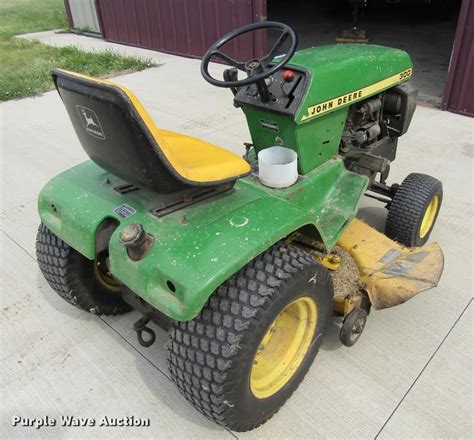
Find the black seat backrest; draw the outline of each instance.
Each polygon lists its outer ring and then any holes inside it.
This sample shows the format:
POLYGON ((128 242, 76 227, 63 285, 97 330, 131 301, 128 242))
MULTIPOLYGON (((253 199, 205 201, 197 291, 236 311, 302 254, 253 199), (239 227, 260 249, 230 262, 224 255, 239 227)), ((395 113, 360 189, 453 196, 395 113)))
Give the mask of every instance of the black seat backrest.
POLYGON ((171 193, 195 184, 186 180, 173 169, 170 165, 140 113, 141 105, 133 102, 126 90, 116 85, 103 81, 60 70, 54 70, 52 74, 57 89, 64 103, 78 137, 85 151, 92 160, 105 170, 136 186, 161 193, 171 193))

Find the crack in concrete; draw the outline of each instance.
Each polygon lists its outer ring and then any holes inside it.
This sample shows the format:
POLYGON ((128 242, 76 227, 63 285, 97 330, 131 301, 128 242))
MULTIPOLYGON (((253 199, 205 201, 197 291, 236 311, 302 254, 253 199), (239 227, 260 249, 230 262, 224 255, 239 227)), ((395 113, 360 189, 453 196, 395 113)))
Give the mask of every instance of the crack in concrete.
POLYGON ((440 349, 460 320, 473 301, 473 298, 471 298, 458 317, 435 350, 430 357, 414 380, 400 400, 390 415, 375 436, 373 440, 376 440, 385 428, 399 408, 405 399, 414 387, 417 382, 440 349))

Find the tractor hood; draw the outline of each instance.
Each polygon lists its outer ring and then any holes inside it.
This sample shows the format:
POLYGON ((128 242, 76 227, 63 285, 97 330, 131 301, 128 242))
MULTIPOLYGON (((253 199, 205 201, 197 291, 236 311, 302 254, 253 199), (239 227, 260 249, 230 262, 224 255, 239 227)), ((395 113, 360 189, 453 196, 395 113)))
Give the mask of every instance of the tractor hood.
POLYGON ((295 118, 296 123, 302 123, 336 109, 351 105, 354 101, 358 101, 379 92, 394 86, 412 76, 412 62, 406 51, 375 45, 347 44, 338 44, 311 48, 296 52, 289 63, 293 66, 303 68, 310 74, 306 92, 295 118))
POLYGON ((266 103, 256 98, 258 91, 255 85, 240 88, 234 99, 236 105, 242 107, 246 117, 256 153, 274 145, 282 145, 298 152, 298 172, 304 175, 338 154, 341 136, 345 125, 349 108, 352 104, 365 100, 410 79, 412 74, 412 64, 409 56, 405 51, 374 45, 329 45, 296 52, 287 66, 273 75, 268 89, 275 98, 266 103), (294 79, 286 84, 282 84, 282 73, 283 69, 293 69, 294 79))

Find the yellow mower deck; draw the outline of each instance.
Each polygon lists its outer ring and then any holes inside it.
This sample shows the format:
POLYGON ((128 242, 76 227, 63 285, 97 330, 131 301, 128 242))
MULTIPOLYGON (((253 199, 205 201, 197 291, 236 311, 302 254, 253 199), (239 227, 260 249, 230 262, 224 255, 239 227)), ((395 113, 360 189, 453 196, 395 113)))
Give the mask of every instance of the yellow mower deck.
POLYGON ((396 306, 403 303, 419 293, 437 286, 444 267, 444 256, 438 244, 434 243, 422 247, 408 248, 402 246, 363 222, 355 219, 348 227, 339 240, 337 244, 348 252, 355 261, 359 269, 361 286, 366 290, 373 308, 380 309, 396 306))

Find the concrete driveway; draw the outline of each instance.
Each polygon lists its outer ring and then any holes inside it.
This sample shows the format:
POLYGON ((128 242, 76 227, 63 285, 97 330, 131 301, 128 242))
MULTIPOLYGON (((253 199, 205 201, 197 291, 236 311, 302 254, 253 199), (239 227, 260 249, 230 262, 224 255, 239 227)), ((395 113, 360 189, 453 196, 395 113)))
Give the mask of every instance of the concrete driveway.
MULTIPOLYGON (((1 310, 1 438, 294 438, 396 438, 473 438, 473 311, 473 192, 474 120, 426 107, 418 107, 410 131, 399 143, 399 157, 392 167, 392 181, 400 181, 406 174, 416 171, 432 174, 444 182, 445 200, 431 240, 440 242, 446 256, 445 272, 438 287, 401 306, 371 314, 363 338, 351 349, 339 344, 337 320, 330 325, 322 349, 304 382, 286 405, 268 423, 251 433, 234 433, 217 426, 196 412, 179 394, 171 382, 166 367, 166 334, 158 329, 158 342, 148 350, 138 345, 131 324, 140 317, 136 312, 117 317, 98 317, 79 311, 59 298, 42 277, 35 261, 35 236, 39 220, 35 201, 42 186, 59 172, 86 159, 57 93, 49 92, 40 97, 1 103, 1 310), (124 417, 149 418, 150 427, 12 427, 13 418, 74 416, 83 418, 124 417)), ((198 61, 108 43, 85 37, 44 33, 36 37, 61 45, 72 41, 85 47, 114 47, 120 51, 151 56, 163 64, 159 67, 114 79, 133 90, 142 101, 160 127, 193 135, 241 154, 243 142, 250 140, 242 112, 234 108, 230 91, 214 88, 201 79, 198 61)), ((358 215, 382 228, 386 210, 376 202, 366 199, 358 215)))

